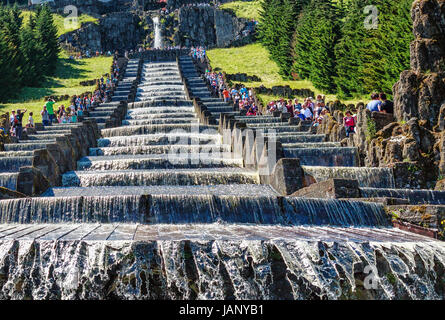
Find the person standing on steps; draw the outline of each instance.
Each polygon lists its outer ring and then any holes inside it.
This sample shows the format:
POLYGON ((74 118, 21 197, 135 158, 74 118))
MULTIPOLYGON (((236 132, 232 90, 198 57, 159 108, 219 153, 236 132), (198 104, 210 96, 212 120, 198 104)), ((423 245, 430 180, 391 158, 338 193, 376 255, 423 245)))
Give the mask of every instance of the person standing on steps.
POLYGON ((348 110, 345 115, 346 115, 343 120, 343 122, 346 132, 346 137, 349 137, 350 133, 355 133, 355 120, 353 116, 352 117, 352 112, 348 110))
POLYGON ((14 124, 14 122, 16 115, 16 114, 15 110, 12 110, 11 112, 10 121, 9 121, 11 128, 14 124))
POLYGON ((50 124, 50 119, 49 114, 47 110, 46 105, 44 105, 43 108, 42 112, 41 110, 42 122, 44 126, 49 126, 50 124))
POLYGON ((386 94, 384 93, 380 93, 379 97, 382 103, 379 107, 379 111, 383 113, 392 114, 394 113, 394 105, 392 101, 388 100, 386 94))
POLYGON ((55 103, 55 100, 53 99, 49 99, 45 105, 49 116, 49 125, 50 125, 54 122, 55 118, 53 107, 55 103))
POLYGON ((28 111, 25 109, 24 113, 23 111, 22 113, 20 109, 16 111, 18 112, 17 113, 16 118, 17 119, 16 124, 16 135, 19 141, 20 140, 21 140, 23 130, 23 126, 22 123, 24 114, 28 111))
POLYGON ((382 103, 383 102, 379 100, 379 94, 375 93, 374 92, 371 96, 371 100, 367 105, 366 107, 369 111, 374 112, 379 112, 379 108, 382 103))

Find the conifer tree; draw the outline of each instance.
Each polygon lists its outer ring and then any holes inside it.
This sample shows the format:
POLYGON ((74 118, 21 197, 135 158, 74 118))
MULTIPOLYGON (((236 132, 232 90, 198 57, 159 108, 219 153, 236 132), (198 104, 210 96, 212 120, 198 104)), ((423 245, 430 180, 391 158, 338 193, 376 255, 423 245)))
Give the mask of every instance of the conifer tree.
POLYGON ((43 80, 43 71, 41 68, 41 58, 40 60, 41 53, 37 44, 34 33, 32 19, 28 24, 22 28, 21 37, 21 45, 20 50, 23 57, 26 62, 22 67, 22 71, 23 75, 24 85, 29 86, 38 86, 43 80))
POLYGON ((310 57, 310 74, 309 78, 313 83, 315 87, 327 93, 335 93, 336 89, 334 78, 336 74, 335 67, 335 53, 334 49, 339 37, 339 28, 338 13, 332 1, 333 0, 314 0, 315 5, 315 9, 312 16, 310 18, 314 20, 314 27, 311 33, 312 35, 312 45, 309 51, 310 57))
POLYGON ((39 50, 42 56, 42 69, 45 70, 45 75, 53 75, 55 72, 57 61, 58 56, 60 49, 58 44, 57 29, 55 26, 51 12, 48 6, 46 4, 37 14, 36 20, 35 33, 36 40, 40 46, 39 50))

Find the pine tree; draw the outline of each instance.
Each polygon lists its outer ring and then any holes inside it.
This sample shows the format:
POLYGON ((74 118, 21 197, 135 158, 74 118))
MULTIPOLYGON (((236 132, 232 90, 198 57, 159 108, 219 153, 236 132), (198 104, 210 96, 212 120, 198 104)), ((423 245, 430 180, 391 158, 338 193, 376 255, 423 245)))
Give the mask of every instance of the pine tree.
POLYGON ((21 45, 20 50, 23 57, 26 62, 22 67, 23 78, 24 80, 24 85, 29 86, 38 86, 43 80, 43 71, 41 68, 41 61, 40 57, 41 53, 37 44, 34 33, 33 27, 33 23, 31 20, 28 24, 22 28, 21 37, 21 45))
POLYGON ((0 3, 0 76, 0 101, 5 101, 9 98, 15 96, 20 86, 20 80, 17 73, 16 55, 14 51, 14 44, 8 24, 10 21, 11 15, 10 8, 5 8, 0 3))
POLYGON ((315 20, 311 18, 315 12, 315 3, 312 1, 309 5, 305 7, 299 16, 297 25, 294 36, 295 42, 293 55, 295 60, 292 67, 292 70, 297 73, 300 78, 304 79, 308 79, 310 76, 312 68, 311 63, 311 56, 310 51, 312 50, 313 40, 313 31, 315 27, 315 20))
POLYGON ((312 45, 309 53, 310 55, 310 74, 309 78, 313 83, 315 87, 327 93, 335 93, 336 89, 334 78, 336 74, 335 66, 336 62, 334 49, 339 37, 339 22, 336 8, 332 2, 332 0, 314 0, 315 9, 311 18, 316 22, 312 31, 312 45))
POLYGON ((363 11, 362 0, 350 0, 346 12, 344 20, 341 27, 341 36, 335 48, 336 62, 336 71, 337 75, 335 79, 337 90, 337 95, 341 98, 348 98, 352 97, 354 93, 363 94, 364 90, 360 75, 362 70, 363 41, 365 37, 365 29, 363 25, 364 18, 363 11))
POLYGON ((299 13, 307 0, 263 0, 262 5, 259 32, 259 37, 264 46, 269 49, 271 59, 275 61, 278 65, 280 70, 280 74, 285 77, 289 76, 291 72, 292 60, 292 52, 293 44, 292 39, 299 13))
POLYGON ((60 49, 58 44, 57 29, 55 26, 51 12, 48 6, 46 5, 37 13, 35 31, 36 41, 40 44, 39 50, 42 57, 41 61, 43 70, 45 75, 52 75, 55 73, 58 56, 60 49))

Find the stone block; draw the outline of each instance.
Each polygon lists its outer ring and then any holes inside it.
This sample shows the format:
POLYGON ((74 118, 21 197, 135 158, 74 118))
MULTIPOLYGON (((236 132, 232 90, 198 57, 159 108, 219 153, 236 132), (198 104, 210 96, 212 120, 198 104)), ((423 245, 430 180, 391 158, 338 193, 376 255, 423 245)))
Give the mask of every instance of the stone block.
POLYGON ((325 181, 324 181, 313 184, 307 187, 301 189, 293 193, 292 196, 310 198, 338 199, 341 198, 360 198, 360 193, 359 184, 357 180, 349 179, 330 179, 325 181))
POLYGON ((301 167, 298 159, 290 158, 281 158, 275 165, 273 172, 270 178, 270 183, 274 189, 278 192, 283 195, 290 195, 294 193, 299 189, 303 188, 304 178, 304 173, 301 167))

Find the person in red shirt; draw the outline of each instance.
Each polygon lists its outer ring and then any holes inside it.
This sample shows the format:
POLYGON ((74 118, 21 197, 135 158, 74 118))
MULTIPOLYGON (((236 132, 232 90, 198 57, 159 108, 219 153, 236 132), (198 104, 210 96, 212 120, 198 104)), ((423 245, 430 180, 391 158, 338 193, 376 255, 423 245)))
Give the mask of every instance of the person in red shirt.
POLYGON ((355 120, 353 116, 352 115, 351 111, 347 110, 346 115, 343 120, 344 125, 346 132, 346 136, 349 137, 349 134, 355 132, 355 120))
POLYGON ((224 100, 225 102, 229 102, 230 96, 230 95, 229 91, 225 88, 224 87, 223 94, 224 100))

